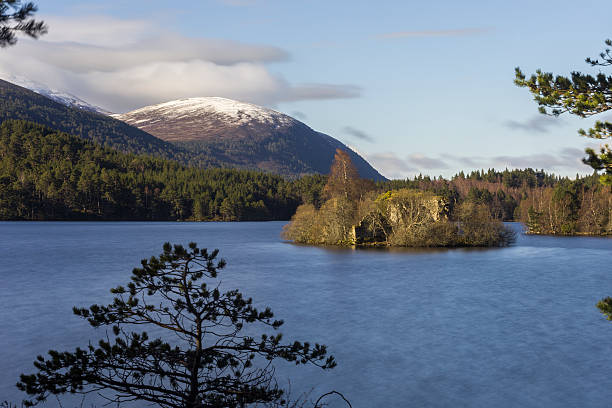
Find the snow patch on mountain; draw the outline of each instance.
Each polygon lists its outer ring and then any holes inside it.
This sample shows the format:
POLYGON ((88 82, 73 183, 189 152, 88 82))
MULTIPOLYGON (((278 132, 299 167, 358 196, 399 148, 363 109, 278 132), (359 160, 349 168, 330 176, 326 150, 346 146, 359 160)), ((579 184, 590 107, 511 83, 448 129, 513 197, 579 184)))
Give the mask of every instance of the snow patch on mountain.
POLYGON ((220 97, 197 97, 177 100, 145 107, 123 114, 110 115, 116 118, 139 126, 165 120, 193 119, 200 116, 213 115, 220 116, 223 120, 236 125, 252 124, 254 122, 278 126, 287 126, 298 122, 292 117, 270 109, 247 103, 220 97))
POLYGON ((47 86, 38 82, 30 80, 26 77, 12 75, 5 79, 5 80, 14 84, 30 90, 53 100, 63 105, 77 108, 106 115, 110 115, 112 113, 107 110, 91 104, 69 93, 47 87, 47 86))

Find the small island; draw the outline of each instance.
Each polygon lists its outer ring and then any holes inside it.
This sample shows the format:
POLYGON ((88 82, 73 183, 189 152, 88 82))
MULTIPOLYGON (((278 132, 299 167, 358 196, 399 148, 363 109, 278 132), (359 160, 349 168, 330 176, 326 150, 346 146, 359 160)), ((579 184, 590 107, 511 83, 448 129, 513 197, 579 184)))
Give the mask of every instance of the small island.
POLYGON ((492 216, 487 206, 470 202, 455 206, 444 198, 431 192, 405 188, 381 192, 372 181, 360 178, 348 155, 341 150, 337 150, 327 183, 323 190, 323 201, 320 206, 309 204, 301 205, 283 232, 283 238, 298 243, 316 245, 329 245, 359 247, 498 247, 511 245, 515 238, 515 233, 492 216))

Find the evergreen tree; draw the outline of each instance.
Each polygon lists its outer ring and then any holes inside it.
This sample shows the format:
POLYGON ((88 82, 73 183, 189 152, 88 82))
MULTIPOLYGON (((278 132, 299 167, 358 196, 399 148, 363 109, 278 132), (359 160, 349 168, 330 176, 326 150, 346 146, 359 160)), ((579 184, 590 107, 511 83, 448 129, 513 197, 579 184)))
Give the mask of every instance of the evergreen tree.
MULTIPOLYGON (((567 112, 584 118, 598 114, 612 109, 612 76, 601 73, 593 75, 576 72, 572 72, 570 77, 560 76, 538 70, 528 79, 517 66, 515 74, 515 84, 521 87, 527 87, 533 95, 540 108, 541 113, 557 116, 567 112)), ((604 170, 600 180, 604 185, 612 185, 612 151, 609 144, 604 144, 598 153, 591 149, 585 149, 588 156, 584 161, 596 170, 604 170)), ((612 137, 612 122, 606 121, 597 121, 593 128, 586 130, 580 129, 578 134, 597 139, 608 139, 612 137)), ((585 61, 592 66, 607 67, 612 65, 612 52, 609 48, 600 54, 601 60, 588 58, 585 61)), ((612 46, 612 40, 606 40, 606 46, 612 46)))
POLYGON ((528 219, 526 224, 527 228, 530 233, 534 233, 536 234, 541 233, 541 225, 540 221, 541 213, 535 211, 534 207, 530 206, 528 210, 528 219))
POLYGON ((21 33, 36 39, 41 35, 47 33, 47 28, 43 21, 37 21, 32 18, 37 9, 36 5, 31 2, 24 3, 19 0, 0 0, 0 47, 4 47, 14 45, 17 41, 16 33, 21 33))
POLYGON ((116 296, 110 305, 93 305, 89 308, 74 308, 74 314, 88 320, 93 327, 112 326, 114 338, 68 352, 50 351, 47 360, 40 355, 34 363, 39 372, 21 377, 18 387, 32 397, 24 405, 31 406, 51 396, 68 392, 77 393, 99 392, 115 403, 137 400, 171 408, 243 407, 261 404, 282 404, 284 391, 278 387, 271 362, 281 359, 298 364, 313 364, 324 369, 333 368, 336 364, 323 345, 297 342, 282 345, 282 334, 254 336, 256 326, 277 330, 284 322, 274 319, 271 309, 259 310, 236 289, 221 293, 217 278, 226 261, 217 259, 218 251, 208 252, 191 242, 189 248, 165 243, 161 256, 142 261, 142 268, 134 268, 130 284, 110 290, 116 296), (146 332, 129 331, 140 325, 153 326, 166 332, 166 337, 151 340, 146 332))

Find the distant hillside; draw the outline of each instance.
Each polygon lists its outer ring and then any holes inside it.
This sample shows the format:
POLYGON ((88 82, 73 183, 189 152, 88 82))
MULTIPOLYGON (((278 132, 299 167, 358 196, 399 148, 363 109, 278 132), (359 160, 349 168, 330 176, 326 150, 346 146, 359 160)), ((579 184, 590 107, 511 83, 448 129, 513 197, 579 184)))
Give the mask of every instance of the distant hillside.
POLYGON ((66 106, 73 107, 92 112, 108 115, 113 113, 98 106, 93 105, 72 94, 59 90, 51 88, 45 85, 20 76, 9 76, 6 80, 11 83, 30 90, 47 97, 57 102, 66 106))
POLYGON ((104 146, 110 147, 123 152, 142 154, 151 154, 167 158, 173 158, 180 154, 180 149, 141 130, 116 119, 97 113, 63 105, 44 96, 19 86, 0 80, 0 122, 10 119, 24 120, 37 123, 64 132, 91 140, 104 146))
POLYGON ((292 177, 315 173, 328 174, 336 147, 349 152, 362 177, 380 180, 385 179, 361 157, 336 139, 313 130, 306 125, 286 115, 261 107, 220 98, 198 98, 187 103, 180 101, 145 108, 123 115, 113 115, 118 119, 91 111, 90 105, 76 97, 64 98, 60 102, 0 79, 0 123, 8 119, 24 120, 44 125, 54 129, 84 138, 125 153, 148 154, 178 161, 183 164, 202 168, 217 167, 262 170, 292 177))
POLYGON ((293 176, 311 173, 328 173, 337 147, 348 152, 362 177, 380 181, 385 178, 360 156, 341 142, 325 134, 315 131, 303 123, 289 116, 273 110, 250 104, 223 98, 207 97, 184 99, 146 107, 127 113, 113 116, 141 129, 155 136, 184 148, 197 156, 203 155, 212 156, 217 160, 230 167, 255 168, 293 176))

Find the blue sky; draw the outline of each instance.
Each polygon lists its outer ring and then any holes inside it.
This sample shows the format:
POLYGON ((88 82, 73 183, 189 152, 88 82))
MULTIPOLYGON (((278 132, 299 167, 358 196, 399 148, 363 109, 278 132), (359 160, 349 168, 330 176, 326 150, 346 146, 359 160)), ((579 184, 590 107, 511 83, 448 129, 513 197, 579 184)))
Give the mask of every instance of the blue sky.
POLYGON ((538 114, 529 92, 512 85, 515 65, 530 73, 539 68, 557 73, 588 69, 583 58, 598 55, 609 32, 609 1, 570 2, 496 1, 415 1, 224 0, 165 2, 153 0, 109 1, 38 0, 39 16, 48 21, 51 33, 36 43, 25 40, 5 53, 0 61, 1 75, 19 74, 67 91, 116 112, 177 98, 196 96, 223 96, 262 104, 297 117, 315 129, 331 135, 353 147, 388 177, 404 177, 418 173, 449 176, 460 170, 494 167, 537 167, 563 174, 590 173, 590 169, 579 162, 583 148, 594 143, 577 135, 576 128, 589 126, 596 118, 584 120, 568 117, 549 119, 538 114))

